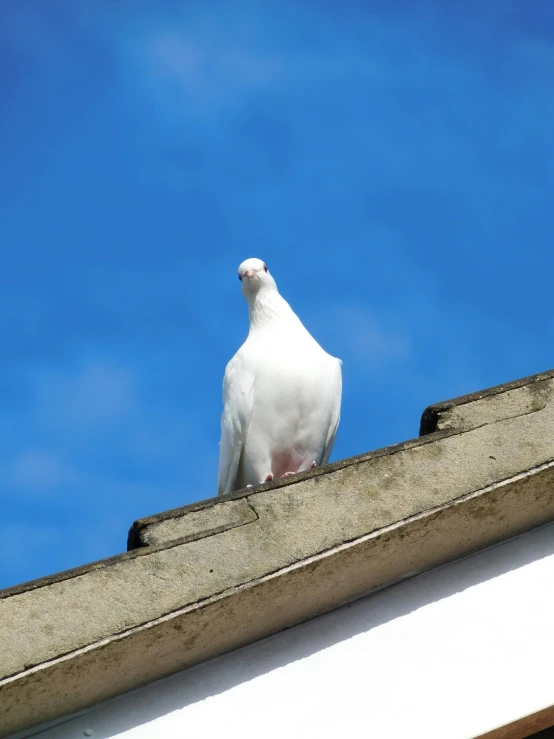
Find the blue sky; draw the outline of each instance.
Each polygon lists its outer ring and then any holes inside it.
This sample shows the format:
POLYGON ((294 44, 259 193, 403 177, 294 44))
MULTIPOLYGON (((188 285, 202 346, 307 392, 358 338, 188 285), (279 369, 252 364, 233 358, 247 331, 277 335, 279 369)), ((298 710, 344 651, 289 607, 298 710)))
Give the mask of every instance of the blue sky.
POLYGON ((1 498, 0 587, 121 552, 133 519, 215 495, 223 370, 247 333, 247 313, 235 268, 251 255, 266 260, 283 294, 321 344, 344 362, 343 414, 333 460, 417 436, 420 413, 428 404, 552 367, 552 310, 554 145, 554 9, 551 0, 387 1, 172 2, 168 0, 27 0, 23 3, 0 0, 0 344, 0 492, 1 498))

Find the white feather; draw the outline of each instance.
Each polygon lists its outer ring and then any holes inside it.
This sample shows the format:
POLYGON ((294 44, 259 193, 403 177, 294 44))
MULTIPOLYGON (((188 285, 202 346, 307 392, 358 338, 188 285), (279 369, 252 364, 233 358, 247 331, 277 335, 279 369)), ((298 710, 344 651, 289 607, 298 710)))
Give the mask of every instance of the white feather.
POLYGON ((247 339, 227 366, 224 376, 218 490, 219 495, 266 481, 267 475, 280 476, 286 472, 297 472, 309 469, 314 462, 318 465, 327 463, 333 446, 339 421, 342 389, 341 362, 324 351, 308 332, 280 294, 264 263, 256 259, 248 259, 239 266, 244 293, 249 305, 250 329, 247 339))
POLYGON ((218 484, 218 494, 232 491, 243 449, 253 404, 254 375, 243 366, 243 362, 238 352, 229 362, 226 368, 223 385, 223 402, 224 408, 221 420, 221 432, 218 484))

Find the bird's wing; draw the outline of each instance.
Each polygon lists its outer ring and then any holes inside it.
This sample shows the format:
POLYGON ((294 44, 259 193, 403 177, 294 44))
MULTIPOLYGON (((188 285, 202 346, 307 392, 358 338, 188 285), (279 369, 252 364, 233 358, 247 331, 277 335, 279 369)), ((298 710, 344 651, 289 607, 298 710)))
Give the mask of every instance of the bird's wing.
POLYGON ((340 419, 341 402, 342 392, 342 382, 341 361, 337 359, 336 374, 333 384, 333 402, 329 426, 322 456, 321 465, 327 464, 333 447, 340 419))
POLYGON ((221 434, 218 479, 218 495, 229 493, 233 490, 244 445, 253 405, 254 375, 245 365, 246 364, 240 351, 231 359, 226 368, 223 384, 223 400, 224 408, 221 419, 221 434))

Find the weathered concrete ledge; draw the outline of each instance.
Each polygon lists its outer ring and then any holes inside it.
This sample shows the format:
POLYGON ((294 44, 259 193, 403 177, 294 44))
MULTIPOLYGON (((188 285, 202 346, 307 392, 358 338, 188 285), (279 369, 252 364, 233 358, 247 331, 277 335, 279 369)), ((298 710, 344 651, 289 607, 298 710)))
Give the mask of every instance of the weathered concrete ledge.
POLYGON ((128 553, 0 592, 0 736, 75 711, 274 633, 377 589, 554 520, 554 371, 427 408, 422 417, 422 437, 290 478, 137 521, 130 530, 128 553))

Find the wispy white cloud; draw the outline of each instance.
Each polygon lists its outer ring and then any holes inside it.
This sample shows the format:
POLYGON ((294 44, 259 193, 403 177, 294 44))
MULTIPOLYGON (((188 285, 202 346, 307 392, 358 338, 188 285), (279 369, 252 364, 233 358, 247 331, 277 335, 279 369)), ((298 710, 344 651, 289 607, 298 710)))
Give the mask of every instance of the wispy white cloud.
POLYGON ((370 316, 362 307, 349 306, 340 310, 339 315, 340 320, 347 328, 347 341, 353 355, 360 359, 361 363, 368 362, 375 369, 392 362, 399 363, 404 363, 409 359, 411 350, 411 340, 406 332, 402 332, 399 326, 389 325, 380 325, 374 316, 370 316))
POLYGON ((81 483, 80 476, 55 452, 39 449, 28 449, 18 453, 14 459, 5 463, 0 468, 0 485, 9 489, 19 495, 24 495, 27 499, 31 498, 50 500, 59 496, 70 486, 74 487, 81 483))
POLYGON ((411 340, 407 330, 403 330, 399 320, 383 315, 379 315, 370 311, 366 304, 346 304, 331 308, 319 323, 320 327, 325 322, 325 331, 342 356, 347 357, 349 364, 364 372, 382 372, 399 365, 405 365, 410 358, 411 340))
MULTIPOLYGON (((211 495, 215 486, 221 378, 226 361, 245 336, 247 319, 234 271, 241 259, 253 255, 267 259, 287 300, 324 347, 344 360, 343 420, 335 454, 345 456, 416 434, 418 415, 425 404, 541 368, 547 361, 548 289, 536 287, 545 258, 535 244, 549 239, 548 200, 554 177, 552 42, 503 23, 514 3, 477 5, 460 20, 450 3, 393 4, 284 2, 76 2, 50 13, 44 4, 12 3, 2 28, 19 74, 6 77, 7 149, 13 150, 12 172, 21 177, 21 191, 14 196, 11 178, 6 188, 17 207, 4 241, 19 245, 9 250, 23 271, 4 298, 0 321, 14 379, 0 409, 1 493, 25 517, 38 508, 56 517, 57 547, 71 547, 61 528, 94 510, 108 535, 102 553, 121 548, 125 527, 137 516, 211 495)), ((14 527, 13 537, 34 535, 14 527)))
MULTIPOLYGON (((290 2, 277 5, 240 4, 230 13, 222 3, 214 13, 193 4, 168 12, 151 7, 128 25, 104 24, 98 28, 118 59, 121 89, 132 90, 144 103, 161 136, 152 141, 150 122, 137 121, 133 132, 142 168, 147 160, 152 166, 148 176, 168 189, 201 188, 206 180, 229 186, 244 172, 245 178, 281 139, 289 142, 279 164, 288 164, 287 178, 278 184, 264 182, 265 190, 245 188, 242 197, 247 211, 262 211, 264 191, 272 209, 278 204, 291 208, 288 192, 309 191, 314 177, 322 178, 317 192, 353 208, 360 198, 379 202, 382 195, 413 192, 420 196, 457 201, 456 237, 461 239, 475 225, 489 233, 511 228, 511 211, 503 207, 531 190, 541 197, 541 177, 522 178, 516 151, 541 149, 540 170, 554 172, 554 143, 544 122, 552 117, 551 76, 543 72, 554 48, 544 40, 520 38, 502 49, 503 63, 536 81, 532 86, 518 84, 516 79, 499 94, 495 66, 485 63, 483 54, 471 55, 459 44, 446 45, 439 15, 418 7, 406 14, 414 23, 400 22, 382 13, 350 11, 357 20, 320 6, 316 17, 290 2), (261 131, 243 127, 260 110, 264 111, 259 125, 269 124, 276 135, 260 144, 261 131), (200 160, 190 168, 166 152, 167 146, 194 152, 200 160), (495 222, 483 214, 483 202, 497 203, 495 222), (341 178, 326 179, 326 172, 344 172, 341 178), (344 95, 350 102, 345 107, 340 103, 344 95), (360 106, 352 106, 356 95, 360 106)), ((403 231, 403 215, 399 213, 394 228, 403 231)))
POLYGON ((43 557, 45 552, 49 553, 63 547, 63 534, 58 527, 51 525, 45 525, 20 521, 2 520, 2 536, 0 540, 0 560, 6 569, 11 569, 17 572, 25 572, 26 568, 35 565, 43 557))
POLYGON ((78 430, 89 430, 100 429, 128 419, 136 410, 139 405, 136 374, 127 367, 95 359, 90 359, 70 369, 44 369, 36 375, 34 388, 37 412, 44 422, 56 427, 63 427, 78 430))
MULTIPOLYGON (((27 374, 26 401, 15 424, 8 414, 0 412, 0 438, 3 444, 3 457, 0 463, 0 486, 4 495, 11 500, 51 502, 70 499, 88 508, 94 507, 97 498, 107 494, 123 508, 134 500, 132 517, 155 511, 155 501, 161 493, 174 506, 186 502, 189 487, 195 487, 199 496, 210 497, 215 489, 217 458, 217 440, 199 450, 200 440, 206 433, 203 410, 184 397, 177 405, 166 398, 164 384, 168 378, 157 371, 169 358, 161 349, 154 357, 143 357, 140 368, 127 356, 127 363, 93 354, 55 366, 37 367, 27 374)), ((214 417, 213 428, 217 431, 218 419, 214 417)))
POLYGON ((152 31, 143 41, 143 45, 135 47, 134 60, 142 74, 143 82, 152 83, 154 88, 161 86, 164 92, 173 92, 181 103, 194 102, 196 107, 211 113, 218 109, 226 107, 240 95, 274 83, 282 79, 283 61, 269 54, 257 53, 232 40, 232 34, 222 34, 217 43, 218 53, 214 54, 214 48, 202 43, 193 33, 189 34, 172 26, 152 31))

